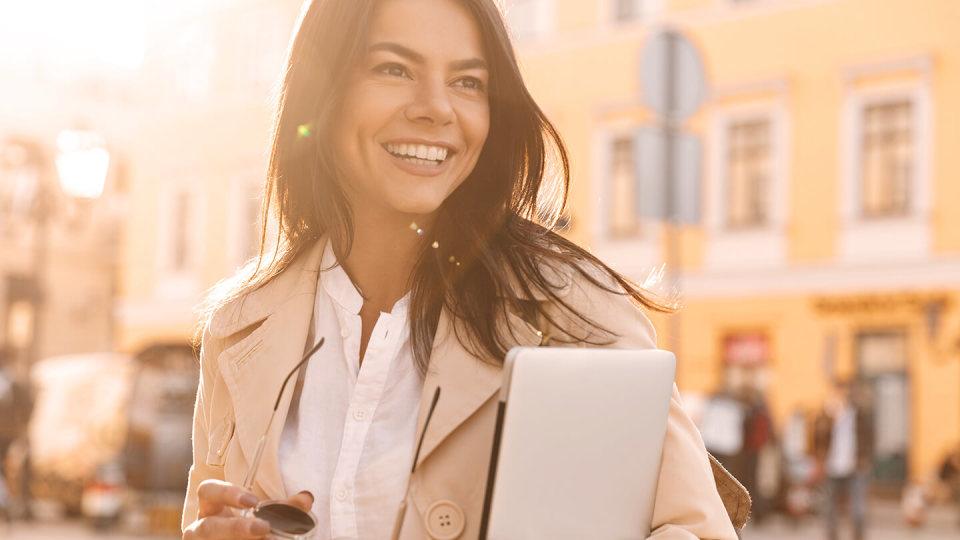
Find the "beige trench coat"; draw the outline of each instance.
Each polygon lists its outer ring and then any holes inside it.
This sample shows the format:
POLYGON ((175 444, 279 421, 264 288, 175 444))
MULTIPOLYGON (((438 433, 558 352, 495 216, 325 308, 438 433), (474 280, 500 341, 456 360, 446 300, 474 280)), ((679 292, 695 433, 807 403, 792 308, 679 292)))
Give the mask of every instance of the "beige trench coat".
MULTIPOLYGON (((185 528, 198 517, 197 487, 200 482, 213 477, 240 485, 268 421, 283 378, 303 355, 312 313, 324 240, 319 241, 294 261, 288 269, 261 288, 215 312, 202 337, 201 372, 193 424, 193 458, 181 525, 185 528)), ((495 422, 497 394, 501 381, 501 368, 478 361, 466 351, 451 331, 449 313, 442 312, 421 399, 418 432, 422 431, 426 410, 437 386, 443 391, 422 446, 418 467, 411 481, 402 536, 403 540, 477 538, 495 422)), ((708 456, 697 428, 682 410, 675 387, 668 420, 651 539, 735 539, 734 525, 744 525, 751 501, 743 488, 708 456)), ((605 292, 571 271, 560 294, 570 305, 620 336, 610 346, 622 348, 655 348, 655 331, 646 316, 626 297, 605 292)), ((290 382, 272 424, 253 491, 261 498, 280 499, 293 495, 284 491, 278 460, 279 439, 291 398, 290 382)), ((538 329, 513 314, 509 315, 510 330, 517 345, 533 346, 542 343, 538 329)))

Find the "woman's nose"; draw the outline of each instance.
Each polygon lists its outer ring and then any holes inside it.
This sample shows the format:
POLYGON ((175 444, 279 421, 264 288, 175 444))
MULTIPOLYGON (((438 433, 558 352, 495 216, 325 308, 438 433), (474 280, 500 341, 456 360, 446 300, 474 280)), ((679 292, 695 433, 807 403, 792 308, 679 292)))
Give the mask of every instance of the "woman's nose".
POLYGON ((454 110, 444 82, 426 81, 419 84, 412 101, 408 106, 405 112, 407 118, 414 122, 425 122, 443 126, 453 120, 454 110))

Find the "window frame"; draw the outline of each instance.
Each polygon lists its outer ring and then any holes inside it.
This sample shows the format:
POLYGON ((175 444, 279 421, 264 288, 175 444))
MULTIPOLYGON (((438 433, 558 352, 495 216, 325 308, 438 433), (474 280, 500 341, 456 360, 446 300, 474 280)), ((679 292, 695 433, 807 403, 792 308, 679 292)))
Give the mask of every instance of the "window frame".
POLYGON ((157 203, 158 218, 156 223, 158 238, 156 254, 156 270, 158 278, 155 282, 155 294, 163 298, 176 299, 184 299, 191 298, 200 291, 200 275, 203 263, 202 245, 204 245, 206 200, 202 191, 199 187, 200 183, 178 182, 166 184, 161 188, 157 203), (179 196, 187 197, 189 204, 186 219, 186 250, 184 264, 178 269, 174 261, 173 252, 177 224, 173 222, 176 201, 179 196))
POLYGON ((645 276, 650 269, 664 259, 660 240, 662 236, 663 226, 659 220, 638 216, 639 235, 619 237, 610 234, 609 214, 607 210, 609 199, 612 195, 612 146, 614 141, 625 136, 635 136, 641 126, 636 121, 626 119, 603 122, 595 128, 592 138, 591 173, 593 194, 591 211, 593 217, 589 221, 588 234, 595 252, 601 258, 619 270, 631 276, 645 276))
POLYGON ((853 263, 901 260, 905 258, 926 258, 930 253, 932 240, 931 236, 932 192, 931 158, 933 126, 932 101, 929 80, 925 77, 907 77, 900 80, 888 82, 855 84, 855 80, 849 81, 845 91, 841 113, 840 154, 840 225, 839 259, 853 263), (911 103, 913 114, 911 130, 915 138, 912 144, 914 149, 911 192, 908 196, 911 206, 906 214, 889 216, 862 216, 864 111, 870 106, 906 100, 911 103))
POLYGON ((601 29, 608 27, 619 27, 647 23, 661 15, 665 10, 665 0, 631 0, 635 3, 636 15, 633 19, 619 19, 617 16, 618 0, 599 0, 598 4, 599 8, 599 13, 598 20, 601 21, 601 29))
POLYGON ((719 106, 712 110, 708 130, 707 166, 704 172, 706 196, 704 221, 707 238, 705 260, 705 266, 714 270, 753 268, 778 268, 786 265, 788 239, 786 233, 788 222, 791 121, 785 97, 778 93, 774 97, 746 102, 736 101, 732 104, 719 106), (727 190, 728 183, 729 129, 735 123, 754 120, 760 118, 769 121, 770 145, 770 178, 767 223, 756 227, 740 228, 728 228, 729 200, 727 190))

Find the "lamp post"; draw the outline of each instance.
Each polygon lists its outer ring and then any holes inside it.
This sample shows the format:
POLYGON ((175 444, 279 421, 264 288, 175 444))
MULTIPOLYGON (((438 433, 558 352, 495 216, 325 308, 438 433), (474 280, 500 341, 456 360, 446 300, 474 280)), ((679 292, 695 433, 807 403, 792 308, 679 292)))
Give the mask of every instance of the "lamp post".
POLYGON ((44 323, 49 286, 46 280, 51 239, 50 228, 54 215, 62 203, 68 200, 95 200, 102 196, 110 163, 110 155, 101 136, 89 130, 64 130, 57 136, 54 159, 57 181, 51 180, 50 152, 41 144, 33 140, 22 138, 9 139, 0 149, 0 174, 8 185, 11 216, 12 226, 30 228, 32 259, 28 271, 32 278, 17 280, 23 287, 21 303, 10 307, 8 326, 15 345, 20 345, 15 373, 18 379, 25 382, 31 365, 41 356, 45 335, 44 323))

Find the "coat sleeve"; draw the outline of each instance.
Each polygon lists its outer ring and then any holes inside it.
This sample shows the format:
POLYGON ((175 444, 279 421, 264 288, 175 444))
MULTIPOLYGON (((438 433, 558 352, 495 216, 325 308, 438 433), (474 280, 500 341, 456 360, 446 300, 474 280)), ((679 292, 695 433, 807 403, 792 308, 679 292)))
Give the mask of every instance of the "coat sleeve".
POLYGON ((181 530, 185 529, 198 518, 198 486, 205 479, 223 479, 222 469, 206 465, 206 457, 208 453, 211 396, 216 374, 215 360, 219 354, 219 341, 214 339, 205 331, 202 338, 200 356, 200 374, 194 410, 192 433, 192 464, 189 470, 188 481, 181 521, 181 530))
MULTIPOLYGON (((696 426, 682 408, 678 390, 675 384, 670 404, 650 538, 659 540, 676 539, 693 539, 736 540, 737 535, 719 493, 706 449, 696 426)), ((564 300, 598 324, 612 332, 610 336, 589 332, 591 339, 597 341, 607 337, 608 347, 623 348, 656 348, 656 334, 653 325, 642 309, 628 296, 614 294, 582 279, 574 279, 564 300)), ((623 290, 610 279, 591 272, 598 279, 612 288, 623 290)), ((566 317, 559 317, 572 326, 584 328, 582 324, 566 317)))

